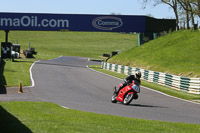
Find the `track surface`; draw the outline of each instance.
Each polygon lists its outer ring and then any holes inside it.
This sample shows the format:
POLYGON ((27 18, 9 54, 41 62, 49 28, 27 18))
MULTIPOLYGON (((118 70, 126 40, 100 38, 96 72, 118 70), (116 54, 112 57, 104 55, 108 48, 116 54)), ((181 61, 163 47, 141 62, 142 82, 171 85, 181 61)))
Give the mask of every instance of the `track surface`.
POLYGON ((59 105, 78 110, 103 114, 109 114, 127 117, 146 119, 155 120, 174 122, 195 123, 200 124, 200 105, 181 100, 163 95, 145 88, 141 88, 141 92, 138 100, 133 100, 131 104, 128 106, 123 105, 119 103, 115 104, 110 102, 112 94, 112 90, 113 86, 117 86, 122 81, 118 79, 96 72, 86 67, 87 65, 96 64, 98 62, 90 62, 87 58, 77 57, 60 57, 55 59, 46 61, 41 61, 36 63, 32 68, 33 78, 35 82, 35 87, 32 87, 31 90, 33 96, 43 101, 52 102, 59 104, 59 105))

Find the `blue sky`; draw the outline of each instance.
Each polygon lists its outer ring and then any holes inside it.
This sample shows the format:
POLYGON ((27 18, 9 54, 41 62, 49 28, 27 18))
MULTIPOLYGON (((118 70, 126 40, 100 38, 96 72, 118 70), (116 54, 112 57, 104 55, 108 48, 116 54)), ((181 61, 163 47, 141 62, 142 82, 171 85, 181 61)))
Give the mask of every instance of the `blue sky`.
POLYGON ((145 15, 150 14, 154 17, 159 18, 175 18, 172 9, 168 8, 170 7, 166 5, 165 4, 154 7, 152 5, 148 5, 146 9, 142 9, 142 5, 140 0, 0 0, 0 12, 13 12, 34 13, 54 13, 75 14, 108 14, 115 13, 125 15, 145 15))

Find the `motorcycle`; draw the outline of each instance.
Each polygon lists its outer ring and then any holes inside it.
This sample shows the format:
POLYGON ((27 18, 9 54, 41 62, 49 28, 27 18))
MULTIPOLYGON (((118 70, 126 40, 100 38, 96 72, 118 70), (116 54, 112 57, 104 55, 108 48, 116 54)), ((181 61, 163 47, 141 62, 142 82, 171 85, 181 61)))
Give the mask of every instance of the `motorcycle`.
MULTIPOLYGON (((116 85, 113 89, 114 92, 112 97, 111 102, 114 103, 120 102, 124 104, 125 105, 126 105, 130 104, 133 99, 138 99, 138 94, 136 94, 140 92, 140 86, 135 83, 135 81, 133 81, 133 82, 127 85, 119 91, 118 95, 116 89, 116 85)), ((122 84, 121 82, 119 85, 119 89, 122 85, 122 84)))

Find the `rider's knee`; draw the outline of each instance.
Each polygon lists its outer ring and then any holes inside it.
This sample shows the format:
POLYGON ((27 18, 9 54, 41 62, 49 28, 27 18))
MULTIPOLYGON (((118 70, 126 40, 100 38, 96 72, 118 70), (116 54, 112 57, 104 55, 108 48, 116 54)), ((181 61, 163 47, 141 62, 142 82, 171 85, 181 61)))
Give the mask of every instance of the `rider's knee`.
POLYGON ((138 95, 136 94, 134 94, 133 97, 133 99, 138 99, 138 95))

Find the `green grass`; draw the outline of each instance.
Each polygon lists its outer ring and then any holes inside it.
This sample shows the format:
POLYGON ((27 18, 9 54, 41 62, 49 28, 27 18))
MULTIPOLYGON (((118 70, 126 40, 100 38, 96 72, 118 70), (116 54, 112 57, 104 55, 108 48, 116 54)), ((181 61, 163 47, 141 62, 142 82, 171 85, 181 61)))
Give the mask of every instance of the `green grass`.
POLYGON ((40 102, 0 102, 0 123, 1 125, 0 132, 22 132, 51 133, 64 133, 68 132, 72 133, 76 132, 94 132, 99 133, 105 132, 109 133, 114 132, 137 132, 144 133, 149 132, 147 133, 164 132, 181 132, 179 133, 188 132, 199 132, 200 125, 196 124, 177 123, 156 121, 148 120, 136 119, 123 117, 108 115, 104 115, 73 110, 69 109, 65 109, 57 105, 52 103, 40 102))
POLYGON ((192 31, 187 30, 183 31, 179 31, 171 33, 165 36, 149 42, 140 46, 141 47, 133 48, 128 51, 114 57, 109 60, 110 63, 120 64, 130 66, 134 66, 139 67, 145 69, 168 73, 187 77, 200 77, 200 58, 199 54, 200 48, 200 32, 196 31, 192 31))
MULTIPOLYGON (((129 118, 107 115, 103 115, 92 113, 78 111, 69 109, 65 109, 53 103, 37 102, 0 102, 0 123, 1 125, 0 132, 35 132, 39 133, 52 132, 98 132, 151 132, 199 132, 200 128, 200 125, 195 124, 177 123, 164 122, 129 118)), ((29 41, 31 41, 31 47, 34 47, 38 53, 36 56, 37 59, 48 59, 55 58, 61 55, 70 56, 80 56, 96 58, 101 58, 102 54, 117 50, 127 51, 131 47, 137 47, 137 36, 130 34, 109 33, 65 32, 41 32, 37 31, 33 32, 27 31, 11 31, 9 34, 9 41, 14 42, 19 42, 22 49, 27 49, 29 41)), ((17 60, 17 62, 5 61, 6 65, 3 69, 5 70, 0 81, 1 82, 4 77, 7 86, 14 86, 18 85, 18 82, 23 82, 24 86, 30 84, 29 73, 29 68, 33 61, 31 60, 17 60)), ((4 37, 4 32, 0 32, 0 36, 4 37)), ((1 41, 4 41, 4 38, 0 38, 1 41)), ((130 65, 129 59, 126 59, 130 65)), ((200 97, 192 98, 193 99, 197 99, 200 97)), ((144 49, 143 46, 140 47, 144 49)))
MULTIPOLYGON (((21 49, 28 49, 28 45, 30 41, 31 43, 31 47, 34 47, 38 53, 35 57, 38 59, 50 59, 55 58, 61 55, 68 56, 79 56, 84 57, 101 58, 104 52, 105 53, 111 53, 112 51, 121 50, 122 52, 126 51, 131 48, 137 46, 137 35, 131 34, 110 33, 96 32, 62 32, 32 31, 10 31, 9 34, 9 41, 14 43, 18 42, 21 46, 21 49)), ((0 35, 1 36, 0 41, 4 41, 5 39, 4 40, 5 33, 1 30, 0 35)))
MULTIPOLYGON (((21 47, 21 50, 28 49, 29 42, 31 42, 31 47, 35 48, 38 53, 35 57, 37 59, 50 59, 59 57, 60 55, 67 56, 76 56, 89 57, 97 59, 103 59, 102 55, 105 53, 109 54, 113 51, 120 50, 123 52, 133 47, 137 47, 137 35, 131 34, 110 33, 94 32, 58 32, 36 31, 9 31, 9 41, 13 43, 19 43, 21 47)), ((0 85, 13 86, 18 86, 21 81, 23 86, 29 86, 30 84, 29 72, 29 68, 33 62, 33 60, 15 60, 18 62, 12 62, 8 60, 5 65, 5 68, 0 68, 6 71, 0 71, 0 79, 5 79, 0 81, 0 85)), ((5 41, 5 35, 4 31, 0 31, 0 36, 1 36, 0 40, 1 42, 5 41)))
POLYGON ((8 86, 6 87, 13 86, 18 86, 20 82, 24 86, 30 86, 30 78, 29 71, 30 67, 34 61, 34 60, 17 59, 15 59, 15 62, 13 62, 9 60, 4 60, 0 66, 0 86, 8 86))
MULTIPOLYGON (((200 98, 200 95, 196 94, 191 94, 186 92, 180 91, 170 88, 163 86, 153 83, 147 82, 149 81, 142 80, 141 85, 142 85, 149 88, 162 92, 166 94, 180 98, 187 100, 195 101, 198 100, 199 102, 200 98)), ((100 65, 96 65, 94 66, 88 66, 93 69, 107 74, 123 79, 126 77, 128 76, 123 74, 110 71, 109 70, 101 69, 100 65)))

